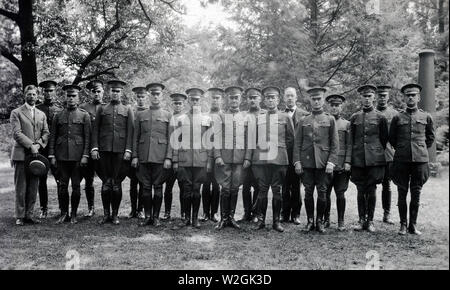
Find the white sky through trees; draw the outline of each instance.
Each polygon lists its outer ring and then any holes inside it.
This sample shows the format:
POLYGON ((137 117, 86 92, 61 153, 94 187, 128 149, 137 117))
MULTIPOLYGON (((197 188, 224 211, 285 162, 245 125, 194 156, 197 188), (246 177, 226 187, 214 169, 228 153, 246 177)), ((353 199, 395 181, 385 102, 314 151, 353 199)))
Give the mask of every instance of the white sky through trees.
POLYGON ((182 2, 186 8, 186 13, 183 17, 184 21, 187 26, 192 27, 199 26, 203 28, 211 27, 215 27, 221 24, 225 26, 232 26, 232 22, 229 18, 230 16, 225 10, 219 1, 215 4, 209 4, 204 7, 201 5, 200 0, 182 0, 182 2))

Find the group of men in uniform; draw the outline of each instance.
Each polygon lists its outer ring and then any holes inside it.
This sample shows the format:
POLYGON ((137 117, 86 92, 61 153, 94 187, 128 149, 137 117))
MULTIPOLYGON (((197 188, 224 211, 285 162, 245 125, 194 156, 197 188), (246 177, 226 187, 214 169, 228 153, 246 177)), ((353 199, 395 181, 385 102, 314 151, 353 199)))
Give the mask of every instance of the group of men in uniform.
POLYGON ((141 217, 140 226, 160 226, 160 213, 163 200, 165 204, 163 219, 171 219, 172 189, 177 179, 180 190, 180 210, 184 224, 199 228, 199 220, 218 222, 216 226, 217 231, 226 227, 241 228, 235 217, 239 188, 243 185, 244 214, 241 221, 255 221, 257 230, 265 228, 269 188, 272 193, 272 228, 279 232, 285 231, 281 223, 290 222, 300 225, 300 212, 302 205, 301 182, 305 190, 304 202, 307 218, 306 231, 324 232, 330 225, 331 191, 336 193, 338 230, 345 230, 344 218, 346 205, 345 193, 350 180, 356 185, 359 222, 356 230, 375 231, 374 220, 377 184, 382 184, 383 222, 392 223, 390 216, 391 194, 390 179, 398 186, 398 204, 400 215, 400 234, 412 233, 420 234, 416 227, 421 189, 428 177, 428 148, 434 143, 434 131, 431 116, 418 108, 421 88, 419 84, 408 84, 402 87, 406 109, 398 112, 388 106, 390 86, 363 85, 356 91, 360 94, 362 109, 346 120, 341 116, 345 97, 337 94, 325 95, 327 91, 324 87, 314 87, 307 90, 311 112, 307 112, 297 106, 297 96, 295 88, 287 88, 283 93, 278 87, 270 86, 263 89, 232 86, 225 89, 211 88, 206 92, 198 88, 190 88, 184 93, 170 94, 172 113, 162 107, 165 86, 159 82, 133 88, 137 104, 134 108, 122 103, 123 91, 127 84, 119 79, 107 81, 110 102, 103 103, 104 83, 96 79, 86 84, 91 100, 79 106, 79 94, 82 88, 77 85, 67 85, 62 88, 65 93, 64 109, 53 104, 57 82, 45 81, 40 84, 44 91, 44 102, 36 107, 37 89, 34 85, 24 89, 25 104, 11 113, 11 121, 15 142, 12 157, 15 166, 16 202, 16 224, 37 223, 31 215, 34 204, 33 193, 39 186, 41 218, 47 217, 47 199, 46 176, 37 180, 27 169, 27 160, 39 152, 48 159, 57 184, 58 200, 61 213, 56 223, 70 222, 77 223, 77 211, 81 196, 80 183, 84 178, 89 217, 94 216, 94 174, 102 180, 101 197, 104 213, 101 223, 119 224, 119 210, 122 198, 122 182, 128 176, 130 181, 131 218, 141 217), (210 99, 210 112, 206 114, 201 111, 201 102, 206 94, 210 99), (411 194, 410 214, 408 226, 406 198, 409 186, 411 194), (248 111, 240 111, 244 96, 248 105, 248 111), (287 107, 283 110, 278 109, 282 96, 287 107), (199 210, 203 201, 203 216, 199 219, 199 210), (329 113, 324 111, 325 102, 329 104, 329 113), (69 180, 72 186, 72 195, 68 191, 69 180), (151 106, 144 106, 147 97, 151 106), (263 101, 266 109, 260 108, 263 101))

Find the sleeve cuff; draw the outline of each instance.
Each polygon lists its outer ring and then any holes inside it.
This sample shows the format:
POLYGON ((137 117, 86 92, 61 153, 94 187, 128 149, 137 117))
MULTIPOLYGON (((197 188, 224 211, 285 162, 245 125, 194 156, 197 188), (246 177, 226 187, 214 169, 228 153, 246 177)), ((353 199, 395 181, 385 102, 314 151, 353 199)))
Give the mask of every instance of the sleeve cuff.
POLYGON ((295 167, 298 163, 299 164, 301 165, 300 161, 296 161, 295 163, 294 161, 294 165, 295 167))
MULTIPOLYGON (((48 155, 48 157, 49 159, 54 158, 55 158, 55 155, 48 155)), ((83 154, 83 156, 84 156, 84 155, 83 154)))
POLYGON ((132 151, 128 149, 126 149, 125 152, 133 153, 132 152, 132 151))
POLYGON ((83 153, 83 157, 89 158, 89 156, 84 154, 83 153))
POLYGON ((98 151, 98 148, 92 148, 90 152, 92 153, 94 151, 98 151))
POLYGON ((330 166, 335 167, 335 164, 331 162, 327 162, 327 165, 332 165, 330 166))

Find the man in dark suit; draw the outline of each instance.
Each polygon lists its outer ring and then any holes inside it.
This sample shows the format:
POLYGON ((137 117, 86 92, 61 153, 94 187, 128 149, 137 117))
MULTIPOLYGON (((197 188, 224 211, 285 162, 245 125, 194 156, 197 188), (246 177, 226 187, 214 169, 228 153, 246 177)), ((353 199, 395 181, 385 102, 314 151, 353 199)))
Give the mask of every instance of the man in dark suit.
POLYGON ((358 231, 367 230, 374 233, 375 230, 373 221, 376 205, 376 188, 377 184, 381 183, 384 177, 384 172, 386 164, 385 153, 386 145, 388 141, 388 129, 387 120, 385 116, 374 108, 376 88, 375 86, 368 84, 360 87, 357 90, 361 97, 362 110, 352 115, 350 119, 350 130, 352 134, 352 163, 351 181, 356 185, 358 193, 357 197, 359 218, 359 225, 354 229, 358 231))
MULTIPOLYGON (((285 180, 282 191, 282 208, 280 220, 282 222, 292 221, 296 225, 300 225, 300 212, 302 205, 300 187, 300 176, 295 173, 295 169, 293 165, 292 158, 293 151, 288 152, 290 162, 287 171, 285 180)), ((292 120, 295 128, 301 119, 308 113, 301 108, 297 107, 296 103, 297 99, 297 93, 294 87, 285 88, 284 97, 284 101, 286 105, 285 111, 292 120)))
MULTIPOLYGON (((96 115, 99 108, 104 105, 103 101, 104 89, 104 85, 102 81, 98 80, 94 80, 86 83, 86 88, 89 92, 90 99, 86 102, 80 105, 80 108, 88 112, 90 116, 91 126, 95 125, 94 124, 96 115)), ((93 186, 95 173, 102 175, 100 173, 98 161, 94 161, 91 157, 89 157, 87 166, 85 166, 81 172, 82 176, 82 180, 84 177, 85 183, 85 191, 88 207, 88 212, 85 217, 91 217, 95 215, 94 204, 95 195, 94 184, 93 186)))
MULTIPOLYGON (((281 189, 285 179, 288 163, 289 165, 288 151, 292 149, 294 141, 294 127, 291 119, 285 112, 279 112, 277 107, 279 103, 281 91, 278 87, 270 86, 263 89, 262 92, 267 109, 267 114, 257 116, 254 121, 257 125, 257 140, 256 149, 251 149, 251 162, 252 170, 258 182, 259 190, 257 201, 257 207, 258 223, 256 229, 264 229, 268 202, 268 190, 272 189, 272 209, 273 221, 272 228, 279 232, 283 232, 284 230, 280 223, 280 215, 282 203, 281 189), (275 134, 272 128, 277 128, 276 141, 272 135, 275 134)), ((253 147, 250 143, 253 138, 249 136, 249 147, 253 147)), ((248 123, 250 133, 252 131, 250 123, 248 123)))
POLYGON ((323 217, 327 203, 326 200, 327 190, 331 181, 334 168, 337 164, 339 145, 338 133, 334 117, 324 112, 323 108, 325 100, 324 95, 326 89, 322 87, 313 87, 307 91, 311 106, 311 114, 305 117, 298 123, 295 136, 295 142, 293 156, 295 171, 298 175, 303 174, 303 181, 305 188, 305 207, 308 221, 304 231, 308 231, 316 230, 321 233, 325 231, 323 223, 323 217), (316 219, 314 222, 314 189, 317 189, 316 219))
POLYGON ((431 147, 435 139, 434 127, 432 118, 430 114, 417 108, 420 100, 420 92, 422 88, 420 85, 412 83, 404 86, 401 89, 406 105, 406 109, 393 117, 391 124, 389 135, 389 141, 395 149, 394 161, 392 171, 392 180, 397 185, 398 191, 398 206, 400 218, 400 229, 398 233, 405 236, 407 231, 411 234, 420 235, 421 233, 416 227, 420 203, 420 196, 423 185, 427 182, 429 175, 429 157, 428 148, 431 147), (409 226, 407 227, 408 222, 407 217, 408 210, 407 199, 408 187, 410 191, 411 197, 409 208, 409 226))
POLYGON ((151 105, 149 109, 137 113, 135 124, 135 130, 133 140, 133 156, 132 167, 137 168, 137 176, 143 187, 143 193, 142 197, 144 206, 145 218, 140 224, 142 226, 153 224, 155 227, 160 226, 159 218, 163 195, 162 188, 167 172, 172 167, 172 155, 173 151, 170 144, 169 125, 172 115, 167 111, 161 108, 160 104, 163 97, 162 91, 165 87, 161 84, 157 83, 153 83, 146 86, 149 96, 151 105), (152 197, 152 187, 154 187, 154 194, 152 197))
MULTIPOLYGON (((36 105, 36 108, 44 112, 46 116, 49 129, 51 128, 52 121, 57 112, 61 111, 63 109, 55 102, 56 96, 56 91, 57 83, 52 80, 47 80, 39 83, 39 87, 43 88, 44 101, 41 103, 36 105)), ((47 175, 43 175, 40 179, 39 184, 39 195, 40 205, 41 209, 40 218, 46 218, 48 214, 48 196, 47 179, 47 175)), ((59 174, 57 169, 51 164, 51 172, 54 177, 57 184, 59 183, 59 174)), ((43 156, 48 157, 48 145, 46 148, 42 148, 40 152, 43 156)))
POLYGON ((10 121, 12 127, 13 137, 15 142, 12 151, 11 159, 15 169, 14 180, 16 196, 15 207, 16 225, 22 226, 25 222, 33 224, 39 222, 32 218, 39 182, 39 178, 26 171, 25 164, 26 157, 32 154, 38 154, 39 151, 47 146, 49 131, 46 116, 43 112, 35 108, 35 104, 37 100, 38 90, 36 86, 29 85, 24 88, 25 104, 16 109, 11 112, 10 121))
POLYGON ((77 223, 77 211, 80 199, 81 167, 85 167, 88 164, 91 126, 89 113, 82 109, 78 108, 80 87, 76 85, 67 85, 62 88, 66 94, 65 99, 66 103, 66 107, 53 118, 49 147, 49 158, 52 165, 58 168, 60 176, 58 195, 59 208, 61 209, 61 215, 56 223, 60 224, 69 220, 69 195, 68 186, 70 180, 72 188, 70 221, 73 225, 77 223))
POLYGON ((120 80, 110 80, 108 83, 111 100, 108 104, 99 108, 97 112, 92 134, 92 143, 91 156, 93 160, 99 160, 103 179, 102 182, 102 200, 104 211, 104 217, 100 224, 111 222, 116 225, 120 224, 118 216, 122 195, 122 182, 126 175, 122 173, 128 171, 132 155, 132 148, 133 126, 134 116, 132 108, 121 103, 121 99, 126 83, 120 80))

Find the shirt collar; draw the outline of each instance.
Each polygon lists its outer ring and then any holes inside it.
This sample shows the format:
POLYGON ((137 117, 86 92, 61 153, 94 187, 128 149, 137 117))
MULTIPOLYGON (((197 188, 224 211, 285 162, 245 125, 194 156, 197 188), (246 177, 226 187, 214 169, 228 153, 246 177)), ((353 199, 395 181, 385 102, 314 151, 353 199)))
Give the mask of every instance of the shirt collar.
POLYGON ((31 111, 35 109, 35 106, 34 105, 32 106, 25 102, 25 105, 27 109, 31 111))

